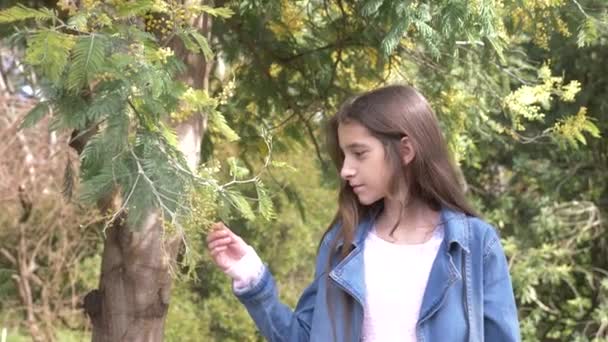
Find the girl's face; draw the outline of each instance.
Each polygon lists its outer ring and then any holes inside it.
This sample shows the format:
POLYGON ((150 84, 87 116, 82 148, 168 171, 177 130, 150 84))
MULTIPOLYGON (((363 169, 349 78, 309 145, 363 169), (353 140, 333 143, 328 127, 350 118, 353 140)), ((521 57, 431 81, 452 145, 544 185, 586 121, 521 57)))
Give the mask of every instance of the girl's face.
POLYGON ((385 150, 381 141, 373 136, 365 126, 353 121, 348 123, 340 123, 338 127, 338 138, 340 146, 344 154, 344 160, 340 175, 351 187, 358 198, 360 203, 364 205, 369 205, 387 196, 389 192, 389 183, 392 176, 391 166, 387 160, 385 150))

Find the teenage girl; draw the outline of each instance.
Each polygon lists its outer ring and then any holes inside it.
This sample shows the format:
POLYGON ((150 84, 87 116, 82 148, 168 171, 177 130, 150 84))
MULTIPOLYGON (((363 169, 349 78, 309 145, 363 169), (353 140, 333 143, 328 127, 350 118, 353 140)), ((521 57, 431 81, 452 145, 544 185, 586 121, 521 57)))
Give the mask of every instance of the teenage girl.
POLYGON ((261 332, 270 341, 372 341, 376 342, 407 341, 519 341, 517 312, 506 257, 495 229, 478 217, 467 201, 450 157, 436 117, 425 98, 412 87, 396 85, 377 89, 347 101, 328 124, 328 148, 342 180, 336 217, 323 236, 317 255, 315 277, 293 310, 280 302, 273 277, 252 248, 222 223, 216 223, 207 239, 209 251, 216 265, 233 279, 233 291, 245 306, 261 332))

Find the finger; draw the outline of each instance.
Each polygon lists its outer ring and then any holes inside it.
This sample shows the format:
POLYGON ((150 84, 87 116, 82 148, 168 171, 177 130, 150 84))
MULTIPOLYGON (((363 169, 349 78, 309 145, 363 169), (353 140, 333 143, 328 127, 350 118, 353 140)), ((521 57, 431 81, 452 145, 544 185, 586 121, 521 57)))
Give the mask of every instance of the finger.
POLYGON ((222 230, 217 230, 213 231, 208 234, 206 239, 208 243, 214 240, 225 237, 230 236, 230 232, 224 229, 220 229, 222 230))
POLYGON ((211 250, 210 249, 210 253, 213 258, 217 257, 218 254, 225 251, 228 248, 225 246, 218 246, 211 250))
POLYGON ((224 237, 226 238, 222 238, 211 241, 208 245, 208 249, 212 249, 219 246, 226 246, 226 247, 233 241, 231 237, 224 237))
POLYGON ((220 229, 223 230, 227 231, 231 233, 232 233, 232 230, 226 225, 225 224, 225 223, 220 221, 219 224, 220 222, 220 229))
POLYGON ((231 232, 230 236, 231 236, 232 239, 234 244, 237 246, 242 248, 243 247, 247 245, 247 243, 239 236, 231 232))
POLYGON ((223 222, 222 221, 218 221, 211 224, 209 231, 210 233, 215 231, 217 230, 221 230, 227 228, 223 222))
POLYGON ((221 237, 214 239, 210 240, 207 242, 207 246, 208 248, 212 248, 216 246, 225 245, 227 245, 234 241, 230 236, 224 236, 226 237, 221 237))

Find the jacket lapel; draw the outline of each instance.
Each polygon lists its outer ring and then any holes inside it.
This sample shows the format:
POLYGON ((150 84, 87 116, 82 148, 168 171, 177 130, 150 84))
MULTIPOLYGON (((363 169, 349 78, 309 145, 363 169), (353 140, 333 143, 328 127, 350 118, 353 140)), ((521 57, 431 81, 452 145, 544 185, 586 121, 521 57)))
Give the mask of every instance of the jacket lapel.
MULTIPOLYGON (((357 229, 354 241, 354 249, 348 254, 346 258, 333 268, 329 275, 340 287, 350 295, 363 307, 365 299, 364 266, 364 260, 363 247, 365 239, 373 224, 373 218, 368 218, 360 223, 357 229)), ((338 248, 342 247, 342 242, 339 242, 338 248)))
POLYGON ((458 280, 462 278, 454 262, 455 258, 463 253, 469 253, 468 242, 468 231, 466 225, 466 216, 462 213, 456 212, 443 207, 441 214, 441 221, 444 225, 444 240, 441 245, 433 264, 429 277, 420 310, 418 324, 422 323, 431 317, 441 306, 449 288, 458 280), (460 249, 451 247, 454 245, 458 245, 460 249))

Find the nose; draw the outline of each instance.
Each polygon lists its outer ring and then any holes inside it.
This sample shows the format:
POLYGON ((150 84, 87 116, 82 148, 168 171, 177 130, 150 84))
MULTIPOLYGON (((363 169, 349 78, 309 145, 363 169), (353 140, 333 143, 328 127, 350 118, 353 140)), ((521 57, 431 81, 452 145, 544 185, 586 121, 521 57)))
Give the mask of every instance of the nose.
POLYGON ((351 167, 345 162, 342 167, 340 173, 341 178, 345 180, 349 180, 350 179, 355 175, 356 171, 355 169, 351 167))

